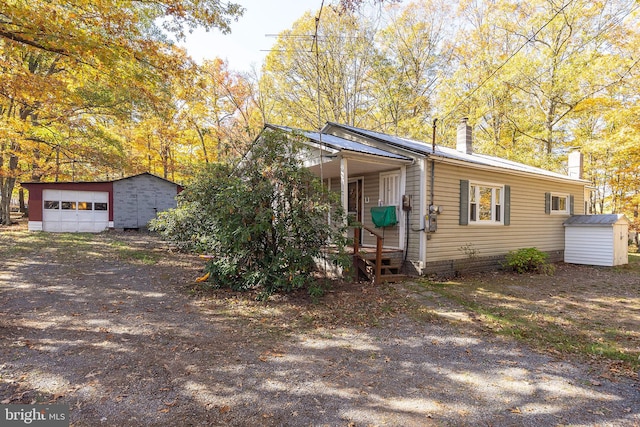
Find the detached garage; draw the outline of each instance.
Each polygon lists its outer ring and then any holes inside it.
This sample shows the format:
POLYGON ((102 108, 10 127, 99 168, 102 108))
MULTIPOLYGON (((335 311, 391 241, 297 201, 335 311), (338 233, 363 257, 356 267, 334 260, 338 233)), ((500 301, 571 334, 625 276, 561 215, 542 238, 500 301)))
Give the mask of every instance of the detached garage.
POLYGON ((109 228, 137 228, 146 227, 147 223, 159 212, 176 206, 175 196, 183 188, 172 182, 148 173, 137 175, 113 181, 97 182, 42 182, 22 183, 23 187, 29 190, 29 230, 34 231, 61 232, 99 232, 109 228))
POLYGON ((565 242, 564 261, 568 263, 603 266, 623 265, 628 263, 628 231, 629 221, 623 214, 609 214, 607 215, 576 215, 571 217, 564 222, 565 230, 565 242))

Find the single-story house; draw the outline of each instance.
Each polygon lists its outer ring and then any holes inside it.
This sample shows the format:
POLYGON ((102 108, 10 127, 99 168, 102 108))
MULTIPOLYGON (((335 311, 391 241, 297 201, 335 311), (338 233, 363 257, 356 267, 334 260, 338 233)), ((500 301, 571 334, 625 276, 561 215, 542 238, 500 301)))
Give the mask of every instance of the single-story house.
MULTIPOLYGON (((573 214, 584 214, 588 181, 581 179, 581 155, 570 157, 569 171, 575 171, 572 177, 504 159, 474 152, 472 145, 472 130, 465 118, 458 126, 456 149, 330 122, 319 132, 309 132, 268 124, 263 131, 277 130, 302 134, 308 148, 304 163, 332 190, 340 193, 343 207, 351 217, 370 229, 375 230, 374 217, 387 213, 396 214, 386 226, 376 229, 382 235, 385 250, 398 250, 404 260, 404 272, 414 274, 455 274, 461 271, 486 269, 498 266, 509 251, 527 247, 535 247, 550 254, 552 261, 562 261, 565 243, 563 222, 573 214)), ((363 246, 375 246, 377 236, 365 230, 360 238, 363 246)))
POLYGON ((144 227, 158 212, 177 207, 176 196, 182 189, 180 185, 149 173, 144 173, 112 181, 92 182, 28 182, 20 184, 29 191, 28 208, 29 216, 28 229, 32 231, 71 232, 99 232, 109 228, 124 229, 135 229, 144 227))

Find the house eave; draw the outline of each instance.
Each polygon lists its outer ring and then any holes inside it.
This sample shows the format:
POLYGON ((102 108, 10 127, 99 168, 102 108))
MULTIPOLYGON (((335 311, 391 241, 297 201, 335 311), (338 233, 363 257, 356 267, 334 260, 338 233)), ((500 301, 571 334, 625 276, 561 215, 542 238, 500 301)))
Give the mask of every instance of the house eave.
POLYGON ((542 179, 557 182, 570 183, 585 186, 591 183, 586 180, 567 177, 547 175, 538 173, 500 167, 488 165, 461 160, 453 159, 446 157, 435 155, 427 155, 426 157, 438 163, 448 164, 481 170, 496 172, 531 178, 542 179))

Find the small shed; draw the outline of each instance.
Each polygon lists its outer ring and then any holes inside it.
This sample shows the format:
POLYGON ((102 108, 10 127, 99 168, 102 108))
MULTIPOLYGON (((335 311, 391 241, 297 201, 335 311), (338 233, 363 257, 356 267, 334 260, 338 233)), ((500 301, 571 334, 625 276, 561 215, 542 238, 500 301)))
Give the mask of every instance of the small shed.
POLYGON ((565 242, 564 261, 568 263, 603 266, 612 266, 628 264, 628 232, 629 220, 622 214, 607 214, 603 215, 576 215, 571 217, 564 222, 565 232, 565 242))

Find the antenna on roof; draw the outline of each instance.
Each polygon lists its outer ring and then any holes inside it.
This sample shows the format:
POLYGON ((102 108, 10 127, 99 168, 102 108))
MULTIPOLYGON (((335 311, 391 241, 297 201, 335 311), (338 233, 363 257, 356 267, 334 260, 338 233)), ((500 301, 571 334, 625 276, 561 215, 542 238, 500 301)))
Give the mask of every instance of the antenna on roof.
POLYGON ((311 49, 315 51, 316 65, 317 106, 318 130, 320 153, 319 151, 320 160, 319 164, 320 168, 320 172, 321 184, 324 185, 323 166, 323 162, 322 158, 323 154, 322 128, 321 115, 321 107, 320 98, 321 94, 320 89, 320 81, 319 58, 318 33, 322 11, 324 6, 324 0, 322 0, 318 13, 315 19, 315 28, 312 45, 311 49))

